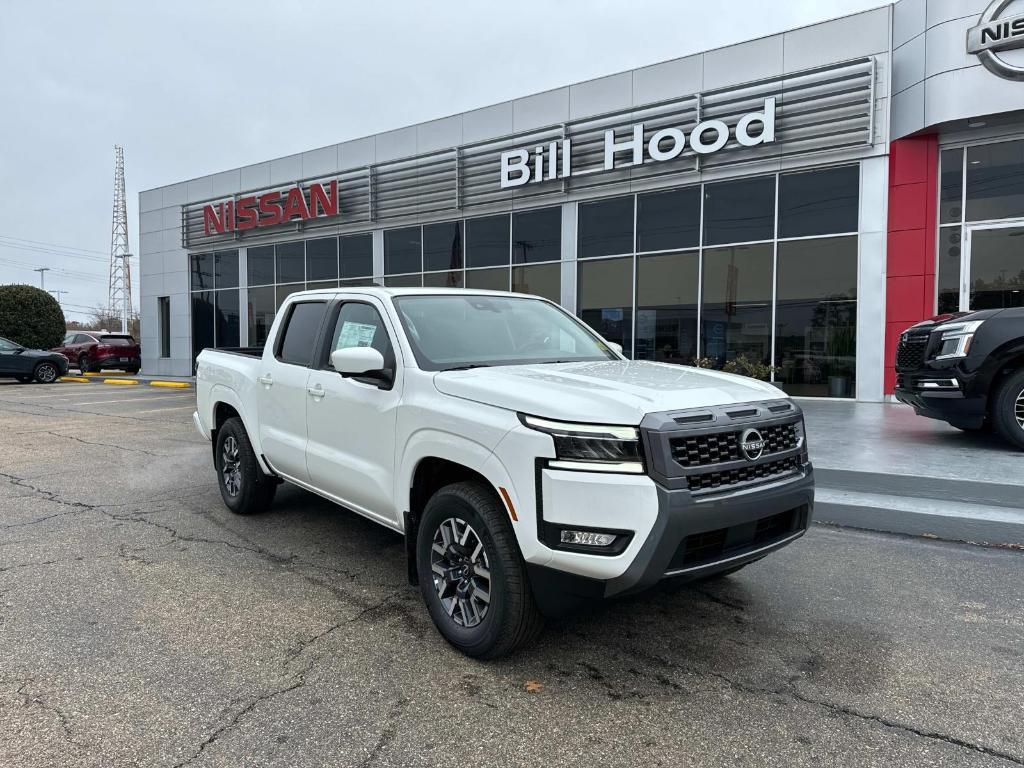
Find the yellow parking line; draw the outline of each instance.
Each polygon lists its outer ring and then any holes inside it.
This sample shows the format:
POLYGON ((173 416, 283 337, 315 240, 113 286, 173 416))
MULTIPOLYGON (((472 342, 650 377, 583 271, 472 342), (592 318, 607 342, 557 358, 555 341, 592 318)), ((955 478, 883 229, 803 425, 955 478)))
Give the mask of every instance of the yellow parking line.
POLYGON ((136 385, 139 383, 137 380, 120 378, 107 378, 102 380, 102 384, 123 385, 136 385))

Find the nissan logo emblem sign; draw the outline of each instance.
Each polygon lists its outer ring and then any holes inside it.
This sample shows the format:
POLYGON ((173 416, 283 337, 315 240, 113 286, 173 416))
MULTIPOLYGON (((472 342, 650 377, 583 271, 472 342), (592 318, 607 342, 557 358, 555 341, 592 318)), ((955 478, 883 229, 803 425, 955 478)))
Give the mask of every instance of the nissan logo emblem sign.
POLYGON ((967 52, 976 55, 981 63, 990 71, 1003 78, 1020 81, 1024 79, 1024 62, 1016 65, 999 56, 999 53, 1024 47, 1024 14, 1002 17, 1001 15, 1015 0, 994 0, 983 13, 977 26, 970 28, 967 33, 967 52))
POLYGON ((764 451, 766 443, 760 432, 757 429, 749 428, 742 432, 740 439, 740 449, 744 456, 749 460, 753 461, 759 459, 762 455, 764 451))

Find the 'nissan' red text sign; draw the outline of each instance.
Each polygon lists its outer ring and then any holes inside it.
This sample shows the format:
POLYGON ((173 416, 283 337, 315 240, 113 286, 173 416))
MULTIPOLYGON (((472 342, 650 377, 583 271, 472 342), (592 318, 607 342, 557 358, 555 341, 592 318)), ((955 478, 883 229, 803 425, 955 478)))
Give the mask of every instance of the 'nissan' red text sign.
POLYGON ((316 183, 308 185, 309 203, 302 187, 296 186, 286 192, 280 190, 207 205, 203 209, 204 232, 208 236, 237 230, 241 231, 286 223, 291 221, 333 216, 339 215, 338 185, 336 180, 326 184, 316 183))

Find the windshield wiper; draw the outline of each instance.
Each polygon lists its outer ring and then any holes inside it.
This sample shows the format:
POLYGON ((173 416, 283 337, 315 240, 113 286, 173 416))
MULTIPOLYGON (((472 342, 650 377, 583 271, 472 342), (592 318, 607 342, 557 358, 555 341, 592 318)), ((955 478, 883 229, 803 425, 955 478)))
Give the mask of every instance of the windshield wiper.
POLYGON ((479 368, 493 367, 489 364, 468 364, 466 365, 460 366, 443 369, 439 372, 462 371, 479 368))

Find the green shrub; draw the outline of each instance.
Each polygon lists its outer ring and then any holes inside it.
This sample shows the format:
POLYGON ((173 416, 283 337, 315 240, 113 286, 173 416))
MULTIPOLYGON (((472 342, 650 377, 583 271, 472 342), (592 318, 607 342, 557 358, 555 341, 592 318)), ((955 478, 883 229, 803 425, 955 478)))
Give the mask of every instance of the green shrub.
POLYGON ((66 331, 66 321, 61 307, 51 294, 29 285, 0 285, 0 336, 29 348, 47 349, 58 346, 62 340, 66 331))
POLYGON ((748 358, 744 354, 740 354, 731 360, 727 361, 723 367, 723 371, 729 373, 737 374, 767 381, 775 369, 759 360, 752 360, 748 358))

